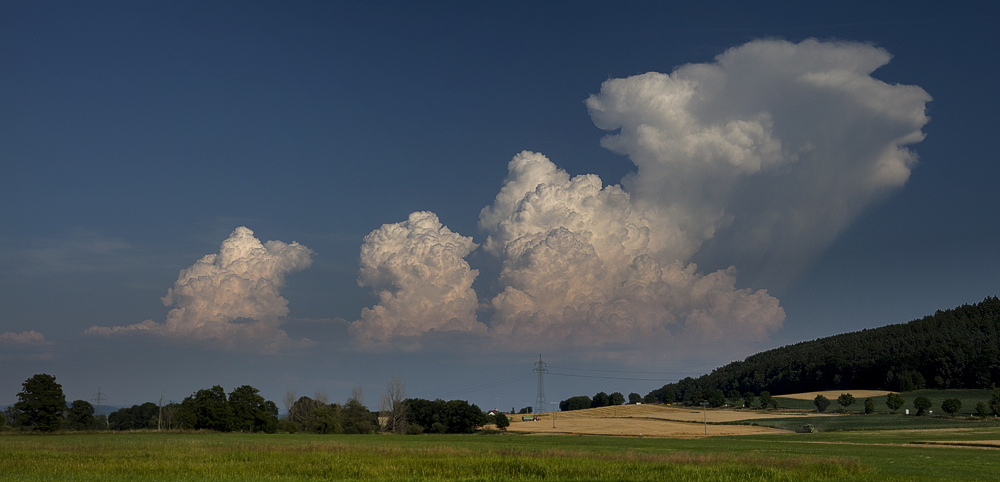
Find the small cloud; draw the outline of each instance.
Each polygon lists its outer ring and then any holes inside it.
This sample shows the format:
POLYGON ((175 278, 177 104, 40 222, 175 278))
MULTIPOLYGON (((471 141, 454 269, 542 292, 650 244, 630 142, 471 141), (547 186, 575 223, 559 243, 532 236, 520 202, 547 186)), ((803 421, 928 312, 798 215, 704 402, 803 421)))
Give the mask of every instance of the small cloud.
POLYGON ((249 348, 264 352, 274 352, 285 348, 312 343, 307 340, 292 340, 280 327, 288 313, 287 300, 279 295, 287 274, 307 268, 311 263, 312 250, 295 242, 289 244, 279 241, 260 242, 247 227, 239 227, 222 243, 219 253, 207 255, 190 267, 182 271, 174 285, 162 299, 165 306, 174 306, 163 324, 150 320, 127 326, 106 327, 94 326, 85 333, 105 336, 129 333, 148 333, 176 339, 217 343, 228 349, 249 348))
POLYGON ((32 330, 29 331, 18 333, 7 332, 0 335, 0 342, 11 344, 26 345, 49 345, 53 343, 47 339, 40 333, 32 330))

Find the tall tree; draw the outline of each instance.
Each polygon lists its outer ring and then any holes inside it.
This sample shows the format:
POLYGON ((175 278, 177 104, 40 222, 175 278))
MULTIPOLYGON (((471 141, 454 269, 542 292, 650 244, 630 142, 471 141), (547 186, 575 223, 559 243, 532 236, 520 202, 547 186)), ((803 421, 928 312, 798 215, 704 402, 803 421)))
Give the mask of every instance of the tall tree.
POLYGON ((614 406, 622 405, 625 403, 625 399, 624 395, 620 392, 614 392, 609 395, 609 405, 614 406))
POLYGON ((370 434, 375 432, 378 425, 377 417, 364 406, 359 399, 353 397, 349 399, 340 412, 343 429, 343 433, 348 434, 370 434))
POLYGON ((272 402, 264 399, 256 388, 248 385, 243 385, 233 390, 229 395, 228 401, 232 412, 233 430, 251 432, 259 432, 272 433, 276 432, 278 410, 276 405, 272 402))
POLYGON ((384 421, 383 430, 395 433, 405 433, 407 420, 406 409, 405 384, 399 376, 393 376, 388 383, 386 390, 382 395, 380 408, 381 416, 384 421))
POLYGON ((27 427, 34 430, 45 431, 56 431, 62 426, 63 413, 66 409, 66 401, 60 384, 56 383, 56 377, 46 374, 36 374, 22 383, 22 391, 17 395, 18 401, 13 406, 22 413, 18 420, 20 426, 27 427))
POLYGON ((95 409, 91 403, 83 400, 74 400, 67 412, 67 428, 70 430, 81 431, 94 430, 97 426, 97 420, 94 415, 95 409))
POLYGON ((914 399, 913 404, 917 411, 916 415, 920 416, 924 414, 924 412, 932 407, 932 403, 929 398, 923 396, 919 396, 914 399))
POLYGON ((597 393, 593 398, 591 404, 591 408, 596 408, 610 405, 610 397, 606 393, 602 391, 597 393))
POLYGON ((232 431, 233 421, 232 411, 227 399, 224 389, 217 385, 209 389, 202 389, 182 401, 181 408, 192 429, 205 429, 223 432, 232 431))
POLYGON ((631 392, 628 396, 628 400, 629 404, 637 404, 642 402, 642 397, 639 393, 633 392, 631 392))

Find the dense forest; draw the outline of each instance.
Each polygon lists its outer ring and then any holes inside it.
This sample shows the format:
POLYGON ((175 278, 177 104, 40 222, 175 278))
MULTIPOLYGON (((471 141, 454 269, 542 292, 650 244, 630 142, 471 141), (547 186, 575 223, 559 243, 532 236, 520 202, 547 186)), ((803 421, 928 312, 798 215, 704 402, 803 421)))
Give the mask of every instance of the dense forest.
POLYGON ((690 377, 652 391, 645 399, 671 403, 715 398, 722 399, 724 393, 744 392, 781 394, 840 389, 877 389, 908 391, 926 388, 986 388, 1000 385, 1000 298, 989 297, 980 303, 965 305, 906 323, 838 335, 769 350, 726 365, 696 379, 690 377))

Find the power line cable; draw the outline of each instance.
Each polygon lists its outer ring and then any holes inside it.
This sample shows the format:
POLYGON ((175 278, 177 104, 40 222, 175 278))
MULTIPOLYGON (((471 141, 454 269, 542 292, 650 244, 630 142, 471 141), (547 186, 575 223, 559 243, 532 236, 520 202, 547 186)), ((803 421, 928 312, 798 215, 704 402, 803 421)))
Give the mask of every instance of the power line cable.
POLYGON ((584 378, 606 379, 625 380, 651 381, 655 381, 659 382, 664 381, 676 381, 675 379, 661 378, 646 378, 624 377, 601 376, 593 375, 581 375, 550 372, 548 373, 551 375, 584 378))

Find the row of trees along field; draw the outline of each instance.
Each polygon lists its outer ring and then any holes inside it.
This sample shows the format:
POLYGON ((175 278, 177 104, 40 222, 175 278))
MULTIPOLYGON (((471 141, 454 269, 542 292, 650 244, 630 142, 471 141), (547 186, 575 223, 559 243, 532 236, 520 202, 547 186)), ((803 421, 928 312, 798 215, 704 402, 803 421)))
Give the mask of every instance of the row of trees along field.
POLYGON ((758 393, 764 391, 777 394, 846 389, 880 389, 904 392, 927 388, 951 389, 964 388, 988 388, 1000 385, 1000 298, 988 297, 980 303, 962 306, 906 323, 832 336, 766 351, 726 365, 698 378, 687 378, 651 391, 645 398, 648 403, 654 400, 664 403, 691 402, 698 397, 720 400, 733 391, 758 393))
MULTIPOLYGON (((606 406, 615 406, 625 404, 626 400, 625 396, 619 392, 614 392, 609 395, 602 391, 595 394, 593 398, 586 396, 574 396, 560 402, 559 407, 561 411, 567 411, 601 407, 606 406)), ((628 395, 628 403, 632 404, 644 402, 643 398, 637 393, 633 392, 628 395)), ((650 404, 656 400, 649 400, 650 404)))
POLYGON ((496 423, 498 428, 505 429, 508 421, 505 416, 487 417, 476 405, 463 401, 426 400, 417 398, 405 399, 405 386, 399 377, 393 377, 381 399, 381 409, 373 413, 362 402, 364 392, 357 388, 345 404, 329 403, 324 392, 318 392, 315 397, 296 397, 293 391, 286 395, 287 416, 280 418, 276 404, 263 398, 257 389, 248 385, 239 386, 227 395, 221 385, 199 390, 179 403, 157 404, 150 402, 119 409, 106 417, 95 414, 94 405, 79 399, 67 405, 61 386, 52 375, 38 374, 26 380, 15 404, 6 408, 0 416, 0 426, 30 431, 147 430, 210 430, 222 432, 308 432, 326 434, 366 434, 384 432, 418 434, 427 431, 441 433, 469 433, 488 423, 496 423))

